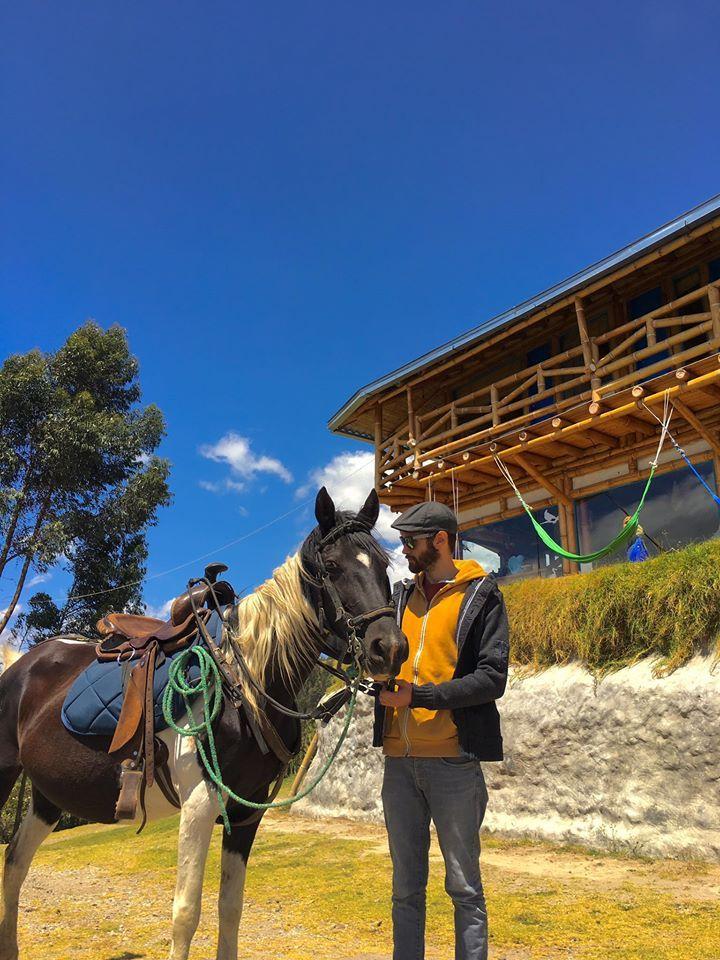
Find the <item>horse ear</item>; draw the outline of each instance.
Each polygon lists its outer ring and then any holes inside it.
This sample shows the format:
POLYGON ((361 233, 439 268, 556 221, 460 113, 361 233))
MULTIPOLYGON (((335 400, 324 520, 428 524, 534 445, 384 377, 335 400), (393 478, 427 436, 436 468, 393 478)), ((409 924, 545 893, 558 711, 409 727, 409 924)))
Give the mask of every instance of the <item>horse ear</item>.
POLYGON ((358 515, 368 522, 371 528, 374 527, 379 515, 380 504, 376 490, 372 489, 358 515))
POLYGON ((326 534, 335 526, 336 520, 336 514, 334 502, 324 486, 319 491, 316 498, 315 509, 315 515, 322 534, 326 534))

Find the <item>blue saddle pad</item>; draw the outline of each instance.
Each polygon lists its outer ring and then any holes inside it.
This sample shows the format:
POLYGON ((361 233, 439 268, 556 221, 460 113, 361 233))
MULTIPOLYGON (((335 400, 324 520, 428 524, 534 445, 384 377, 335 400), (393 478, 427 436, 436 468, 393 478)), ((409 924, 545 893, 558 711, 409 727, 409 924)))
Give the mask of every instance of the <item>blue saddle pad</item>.
MULTIPOLYGON (((62 710, 62 720, 66 728, 76 734, 113 736, 119 719, 123 701, 123 667, 115 661, 105 662, 96 661, 86 668, 73 683, 65 699, 62 710)), ((180 652, 168 657, 156 668, 153 687, 155 730, 161 730, 167 728, 162 709, 162 697, 168 682, 170 663, 180 652)), ((178 717, 185 711, 181 695, 175 695, 173 699, 173 715, 178 717)), ((198 679, 200 672, 197 661, 192 661, 185 675, 190 680, 198 679)), ((127 665, 132 668, 134 661, 127 665)))

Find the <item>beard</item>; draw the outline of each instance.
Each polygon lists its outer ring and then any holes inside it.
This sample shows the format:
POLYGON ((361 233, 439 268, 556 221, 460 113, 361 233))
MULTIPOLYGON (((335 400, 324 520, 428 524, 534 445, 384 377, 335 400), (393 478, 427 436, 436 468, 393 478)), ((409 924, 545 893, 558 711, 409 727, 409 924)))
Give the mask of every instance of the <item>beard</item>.
POLYGON ((407 558, 409 568, 412 574, 416 574, 425 571, 435 563, 440 558, 440 551, 429 541, 424 550, 420 553, 407 558))

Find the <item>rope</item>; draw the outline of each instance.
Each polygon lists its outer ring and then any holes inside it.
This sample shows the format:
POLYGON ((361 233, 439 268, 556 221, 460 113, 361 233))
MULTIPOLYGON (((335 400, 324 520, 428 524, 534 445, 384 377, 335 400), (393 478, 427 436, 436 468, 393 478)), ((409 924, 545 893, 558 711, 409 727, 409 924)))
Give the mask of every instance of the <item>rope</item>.
POLYGON ((637 508, 626 525, 610 543, 603 548, 588 554, 576 554, 566 550, 552 538, 542 525, 535 519, 532 510, 523 497, 506 465, 495 455, 494 460, 500 472, 510 485, 527 514, 538 536, 548 548, 561 557, 579 563, 592 563, 610 554, 630 539, 636 532, 639 521, 639 517, 654 477, 665 438, 668 434, 669 423, 672 416, 669 400, 669 393, 665 393, 664 420, 660 421, 662 430, 655 456, 650 462, 650 473, 637 508))
POLYGON ((242 805, 257 810, 275 809, 289 806, 308 795, 322 780, 332 765, 347 735, 354 712, 361 678, 360 671, 356 672, 351 685, 351 694, 342 731, 334 749, 311 784, 293 797, 268 803, 257 803, 241 797, 235 793, 223 782, 217 752, 212 724, 218 715, 223 699, 220 671, 212 656, 205 647, 195 644, 173 659, 169 672, 169 679, 163 695, 162 707, 165 720, 169 727, 181 736, 196 737, 196 745, 203 764, 216 789, 226 832, 231 832, 225 796, 242 805), (173 715, 173 694, 179 694, 183 699, 188 719, 184 727, 179 726, 173 715), (185 671, 193 655, 197 657, 200 673, 196 681, 188 681, 185 671), (202 720, 194 723, 191 699, 202 694, 202 720), (207 740, 208 754, 200 736, 207 740))
MULTIPOLYGON (((674 437, 668 429, 667 435, 676 450, 696 477, 718 506, 720 506, 720 498, 710 487, 698 471, 687 455, 685 451, 674 437)), ((648 413, 660 423, 662 422, 651 408, 642 400, 642 405, 648 413)))

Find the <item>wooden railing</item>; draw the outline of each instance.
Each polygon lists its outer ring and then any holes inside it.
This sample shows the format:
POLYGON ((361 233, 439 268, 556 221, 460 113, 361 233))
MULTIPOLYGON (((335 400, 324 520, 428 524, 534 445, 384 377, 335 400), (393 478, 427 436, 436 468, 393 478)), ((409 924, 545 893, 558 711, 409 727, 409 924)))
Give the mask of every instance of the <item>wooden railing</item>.
POLYGON ((407 390, 408 417, 405 423, 390 436, 382 437, 382 412, 378 408, 376 418, 376 482, 379 486, 417 473, 427 461, 462 452, 466 436, 479 434, 486 430, 489 437, 512 426, 519 427, 550 416, 584 399, 600 400, 604 396, 720 350, 720 285, 720 280, 699 288, 640 317, 594 337, 588 335, 583 303, 576 300, 576 312, 580 338, 579 345, 440 406, 422 410, 414 410, 412 391, 407 390))

